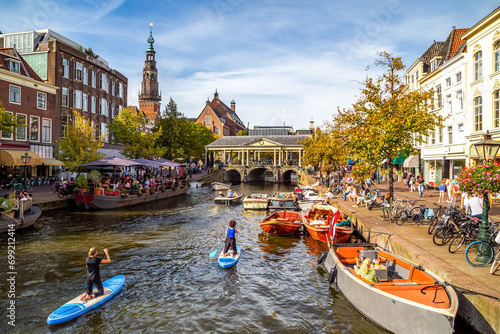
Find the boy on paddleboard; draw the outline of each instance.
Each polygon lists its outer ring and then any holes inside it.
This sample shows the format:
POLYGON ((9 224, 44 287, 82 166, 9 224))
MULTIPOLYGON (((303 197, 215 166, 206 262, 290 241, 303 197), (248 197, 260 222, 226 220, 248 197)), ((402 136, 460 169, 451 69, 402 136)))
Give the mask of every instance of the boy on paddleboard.
POLYGON ((239 231, 235 228, 236 224, 236 220, 230 220, 229 222, 229 226, 226 231, 226 238, 224 252, 224 256, 225 258, 230 247, 233 251, 232 257, 233 256, 234 258, 237 254, 235 235, 239 231))
POLYGON ((86 301, 93 298, 100 296, 104 294, 104 290, 102 282, 100 276, 100 263, 106 264, 111 262, 107 249, 103 249, 107 259, 97 258, 98 251, 96 247, 92 247, 89 251, 86 261, 87 274, 86 285, 87 292, 81 299, 81 301, 86 301), (96 286, 97 292, 92 294, 93 286, 96 286))

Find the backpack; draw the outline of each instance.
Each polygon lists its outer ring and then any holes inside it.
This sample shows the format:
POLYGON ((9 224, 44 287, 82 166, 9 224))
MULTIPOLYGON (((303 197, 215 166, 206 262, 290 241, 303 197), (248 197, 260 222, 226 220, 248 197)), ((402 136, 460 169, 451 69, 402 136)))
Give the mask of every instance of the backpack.
POLYGON ((439 191, 446 191, 446 185, 444 184, 440 184, 439 187, 439 191))

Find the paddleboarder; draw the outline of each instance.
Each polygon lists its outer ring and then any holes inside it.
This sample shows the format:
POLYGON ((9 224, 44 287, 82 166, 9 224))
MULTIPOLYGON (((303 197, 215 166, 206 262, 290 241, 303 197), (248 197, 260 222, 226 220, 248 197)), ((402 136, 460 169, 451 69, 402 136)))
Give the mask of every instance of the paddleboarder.
POLYGON ((232 255, 234 258, 237 254, 235 235, 239 231, 235 228, 236 224, 236 220, 230 220, 229 222, 229 226, 226 231, 226 238, 224 251, 223 253, 225 258, 227 255, 227 253, 230 247, 233 251, 232 255))
POLYGON ((104 264, 111 263, 110 257, 107 249, 103 249, 107 259, 99 258, 97 256, 99 250, 95 247, 91 247, 89 251, 86 261, 87 274, 86 285, 87 292, 82 296, 81 301, 86 301, 104 294, 104 290, 102 282, 100 276, 100 264, 104 264), (93 286, 96 286, 97 292, 92 294, 93 286))

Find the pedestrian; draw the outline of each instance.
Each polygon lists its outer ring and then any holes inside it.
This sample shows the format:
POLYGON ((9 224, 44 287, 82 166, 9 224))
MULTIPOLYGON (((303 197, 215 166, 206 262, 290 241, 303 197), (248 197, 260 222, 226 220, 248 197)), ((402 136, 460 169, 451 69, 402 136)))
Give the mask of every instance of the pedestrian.
POLYGON ((474 197, 470 198, 469 197, 468 204, 470 211, 470 216, 474 218, 482 219, 483 209, 483 196, 476 193, 474 197))
POLYGON ((444 178, 443 180, 442 178, 441 184, 439 186, 439 198, 438 203, 443 202, 444 202, 444 198, 446 190, 446 178, 444 178))
POLYGON ((424 192, 425 182, 422 175, 420 175, 418 180, 417 180, 419 195, 419 197, 422 197, 424 192))
POLYGON ((236 220, 230 220, 229 222, 229 226, 226 230, 226 237, 225 246, 223 254, 224 257, 227 257, 227 254, 230 248, 231 248, 233 252, 232 257, 235 257, 237 254, 235 235, 239 231, 235 228, 236 224, 236 220))
POLYGON ((110 257, 107 249, 103 249, 107 259, 99 258, 97 257, 98 251, 96 247, 93 247, 89 249, 88 257, 86 260, 87 275, 86 282, 86 293, 81 297, 81 301, 86 301, 93 298, 100 296, 104 294, 104 290, 102 282, 100 276, 100 264, 104 264, 111 263, 110 257), (94 285, 97 289, 97 293, 92 293, 94 285))
POLYGON ((446 184, 448 197, 448 202, 450 202, 451 204, 452 198, 452 193, 453 189, 451 181, 447 178, 446 181, 445 186, 446 184))
POLYGON ((411 190, 410 182, 411 180, 412 174, 410 171, 407 175, 406 182, 408 189, 411 190))
POLYGON ((410 192, 412 192, 416 191, 416 189, 415 185, 416 179, 415 175, 412 174, 409 182, 410 188, 410 192))
POLYGON ((469 212, 469 206, 468 204, 469 194, 465 191, 462 192, 461 201, 461 209, 465 208, 465 214, 467 215, 469 212))

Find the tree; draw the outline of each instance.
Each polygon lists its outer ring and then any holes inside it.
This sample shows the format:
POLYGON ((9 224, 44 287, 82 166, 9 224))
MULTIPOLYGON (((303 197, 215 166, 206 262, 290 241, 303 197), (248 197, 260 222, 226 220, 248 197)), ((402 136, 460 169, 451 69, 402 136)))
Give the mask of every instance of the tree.
POLYGON ((151 156, 161 156, 165 153, 166 149, 156 145, 160 132, 149 132, 145 131, 146 126, 148 123, 148 118, 136 112, 133 108, 128 107, 121 110, 119 114, 114 118, 114 122, 109 125, 108 130, 115 143, 123 144, 125 147, 122 153, 129 159, 149 158, 151 156))
POLYGON ((21 123, 18 123, 14 115, 12 114, 7 113, 3 105, 0 100, 0 131, 9 132, 15 132, 16 128, 16 127, 21 126, 27 126, 21 123))
POLYGON ((430 135, 435 128, 442 127, 443 118, 439 114, 437 110, 433 110, 427 102, 433 95, 433 91, 426 91, 422 90, 410 91, 406 90, 399 72, 405 68, 400 58, 382 51, 375 63, 386 71, 381 76, 375 79, 367 77, 358 100, 349 110, 340 110, 336 121, 342 124, 347 134, 345 144, 352 150, 354 157, 362 160, 372 166, 379 166, 382 161, 387 159, 389 163, 389 191, 392 199, 393 187, 393 159, 397 157, 403 152, 415 153, 414 142, 424 142, 424 137, 430 135))
POLYGON ((67 130, 64 138, 57 142, 59 146, 60 158, 64 163, 66 167, 73 171, 77 171, 81 170, 78 165, 100 159, 105 155, 97 150, 103 147, 106 134, 97 135, 96 130, 92 125, 90 120, 84 117, 81 111, 73 108, 73 113, 74 119, 71 119, 67 124, 67 130))
POLYGON ((248 130, 240 130, 237 134, 237 136, 248 136, 248 130))

